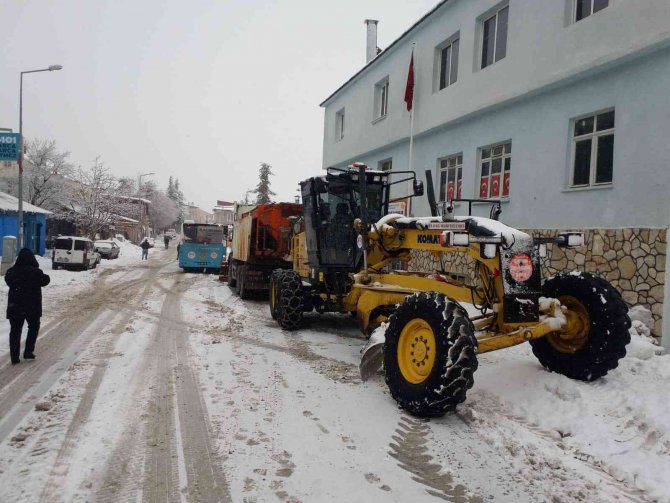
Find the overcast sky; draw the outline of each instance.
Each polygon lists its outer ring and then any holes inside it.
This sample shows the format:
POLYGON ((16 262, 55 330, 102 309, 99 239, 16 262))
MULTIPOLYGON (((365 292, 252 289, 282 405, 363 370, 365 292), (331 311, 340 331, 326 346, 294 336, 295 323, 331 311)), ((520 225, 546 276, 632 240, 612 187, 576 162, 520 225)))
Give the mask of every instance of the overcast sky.
POLYGON ((169 176, 180 178, 186 198, 209 211, 217 199, 240 200, 247 189, 255 186, 260 161, 273 165, 272 187, 279 200, 292 200, 300 180, 319 172, 322 162, 323 111, 318 104, 365 64, 365 18, 380 19, 378 46, 385 48, 433 6, 438 0, 257 0, 0 0, 2 17, 2 49, 0 55, 0 126, 18 130, 19 72, 61 63, 63 71, 32 74, 24 77, 24 133, 27 138, 55 139, 61 149, 70 150, 73 163, 87 167, 97 155, 119 176, 135 176, 139 173, 155 172, 155 181, 164 189, 169 176))

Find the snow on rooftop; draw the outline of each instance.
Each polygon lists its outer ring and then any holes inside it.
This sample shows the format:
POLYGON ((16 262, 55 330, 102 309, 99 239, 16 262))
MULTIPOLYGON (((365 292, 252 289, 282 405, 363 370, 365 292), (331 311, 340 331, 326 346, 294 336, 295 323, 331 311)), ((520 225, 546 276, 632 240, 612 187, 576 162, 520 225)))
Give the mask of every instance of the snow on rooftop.
MULTIPOLYGON (((5 212, 18 211, 18 205, 19 199, 9 194, 4 192, 0 192, 0 211, 5 212)), ((23 206, 23 211, 28 213, 51 214, 52 212, 26 202, 24 199, 23 206)))

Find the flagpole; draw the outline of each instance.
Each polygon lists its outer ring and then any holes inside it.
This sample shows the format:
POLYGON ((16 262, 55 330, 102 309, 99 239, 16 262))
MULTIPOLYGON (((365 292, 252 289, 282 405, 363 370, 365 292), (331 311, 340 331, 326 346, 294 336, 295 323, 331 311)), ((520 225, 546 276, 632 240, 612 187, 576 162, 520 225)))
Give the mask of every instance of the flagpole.
MULTIPOLYGON (((413 80, 412 91, 412 106, 410 110, 410 122, 409 145, 409 171, 414 171, 414 161, 413 157, 414 145, 414 122, 416 99, 415 101, 416 91, 416 79, 417 75, 416 70, 416 63, 413 56, 414 56, 416 45, 415 41, 412 45, 412 60, 411 58, 413 80)), ((408 194, 412 194, 412 186, 410 180, 408 180, 408 194)))

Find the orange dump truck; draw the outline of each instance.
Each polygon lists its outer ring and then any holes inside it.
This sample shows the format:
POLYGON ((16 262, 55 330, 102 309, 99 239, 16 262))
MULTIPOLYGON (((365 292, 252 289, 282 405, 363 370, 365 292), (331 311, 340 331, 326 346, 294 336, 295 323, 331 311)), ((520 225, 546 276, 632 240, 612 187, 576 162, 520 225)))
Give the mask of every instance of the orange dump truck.
POLYGON ((290 269, 292 265, 290 256, 291 222, 288 217, 300 217, 303 211, 301 204, 287 203, 272 203, 270 204, 260 204, 236 215, 232 245, 232 254, 229 260, 229 275, 228 284, 241 298, 246 298, 252 293, 266 293, 269 289, 270 272, 278 268, 290 269))

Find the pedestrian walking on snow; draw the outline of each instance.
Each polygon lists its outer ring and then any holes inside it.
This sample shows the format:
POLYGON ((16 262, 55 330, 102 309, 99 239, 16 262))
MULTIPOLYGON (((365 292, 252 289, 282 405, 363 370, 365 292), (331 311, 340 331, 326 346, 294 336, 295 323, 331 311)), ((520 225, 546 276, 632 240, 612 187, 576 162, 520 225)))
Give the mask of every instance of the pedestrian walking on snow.
POLYGON ((24 352, 24 359, 35 359, 34 350, 40 327, 40 320, 42 313, 42 295, 41 288, 48 285, 51 278, 41 270, 33 253, 30 249, 24 248, 20 251, 14 266, 5 273, 5 282, 9 287, 7 311, 7 317, 10 323, 10 332, 9 337, 11 362, 15 365, 19 363, 21 333, 25 321, 27 321, 28 329, 24 352))
POLYGON ((170 238, 167 234, 165 235, 164 236, 164 241, 165 249, 168 249, 169 247, 170 238))
POLYGON ((142 247, 142 252, 141 259, 144 260, 148 260, 148 251, 151 246, 151 245, 146 237, 145 237, 140 244, 141 249, 142 247))

